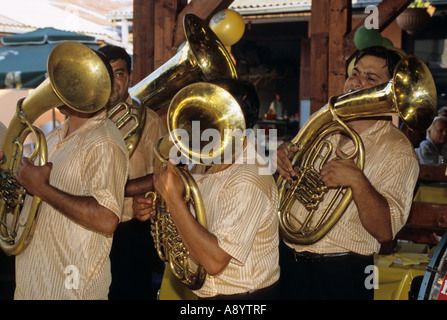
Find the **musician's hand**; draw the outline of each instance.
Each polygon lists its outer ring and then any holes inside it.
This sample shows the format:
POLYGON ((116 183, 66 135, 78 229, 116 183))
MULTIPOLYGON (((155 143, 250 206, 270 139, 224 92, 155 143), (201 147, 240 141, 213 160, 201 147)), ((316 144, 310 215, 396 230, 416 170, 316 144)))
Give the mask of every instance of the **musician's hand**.
POLYGON ((273 156, 274 161, 276 161, 276 171, 288 181, 290 181, 297 176, 295 171, 294 171, 289 158, 291 153, 295 152, 298 150, 296 146, 290 146, 290 153, 288 147, 289 149, 290 142, 285 142, 279 146, 273 156))
POLYGON ((43 166, 35 166, 27 157, 22 157, 15 175, 17 182, 25 188, 31 195, 40 197, 45 187, 50 185, 49 182, 50 173, 52 169, 52 163, 48 163, 43 166))
POLYGON ((180 177, 175 170, 175 165, 169 160, 167 166, 159 168, 156 174, 154 174, 154 185, 155 189, 159 192, 162 198, 168 203, 178 201, 183 201, 184 187, 183 182, 180 177))
POLYGON ((133 197, 132 207, 133 209, 134 214, 137 220, 142 221, 146 221, 154 217, 156 213, 156 201, 153 201, 153 197, 151 196, 146 197, 143 195, 138 195, 133 197))
POLYGON ((352 159, 343 159, 347 156, 338 148, 336 148, 336 155, 341 159, 335 159, 330 161, 323 166, 320 172, 320 177, 326 186, 334 188, 339 187, 348 187, 355 188, 359 181, 366 179, 364 175, 362 170, 360 170, 352 159))

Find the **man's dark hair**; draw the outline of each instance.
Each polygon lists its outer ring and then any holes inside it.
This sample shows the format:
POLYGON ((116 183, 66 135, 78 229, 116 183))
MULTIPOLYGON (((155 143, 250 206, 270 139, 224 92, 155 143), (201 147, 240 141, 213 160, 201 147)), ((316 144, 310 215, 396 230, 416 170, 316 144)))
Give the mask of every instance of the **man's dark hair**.
POLYGON ((105 55, 109 62, 112 62, 121 59, 125 61, 127 66, 128 72, 130 74, 132 69, 130 68, 132 67, 131 62, 132 64, 130 55, 126 52, 126 50, 118 46, 110 45, 106 45, 99 48, 98 51, 103 53, 105 55))
POLYGON ((259 97, 255 88, 253 84, 249 81, 231 78, 216 78, 209 81, 209 82, 220 86, 229 92, 235 99, 237 101, 243 112, 246 124, 246 128, 249 129, 253 128, 256 123, 258 119, 259 110, 260 106, 260 102, 259 97))
POLYGON ((395 68, 396 68, 397 64, 401 58, 401 57, 396 51, 387 49, 381 46, 371 46, 373 47, 368 47, 358 52, 357 56, 356 54, 354 65, 363 57, 368 55, 373 56, 384 59, 386 61, 386 65, 390 78, 393 76, 395 68))

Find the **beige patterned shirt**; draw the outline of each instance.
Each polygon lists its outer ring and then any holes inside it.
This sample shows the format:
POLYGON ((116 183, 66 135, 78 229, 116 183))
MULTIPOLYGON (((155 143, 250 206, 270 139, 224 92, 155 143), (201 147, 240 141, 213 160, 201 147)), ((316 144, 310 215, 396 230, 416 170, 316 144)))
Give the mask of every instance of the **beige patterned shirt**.
POLYGON ((241 164, 234 164, 222 171, 214 173, 210 172, 204 173, 205 166, 195 166, 191 172, 199 187, 204 203, 206 214, 208 230, 217 237, 219 246, 233 258, 219 275, 215 276, 207 275, 206 280, 202 288, 194 292, 201 297, 210 297, 220 294, 235 294, 263 288, 275 283, 279 279, 278 226, 277 210, 278 196, 275 181, 271 175, 259 174, 259 169, 264 166, 257 162, 252 164, 246 160, 241 164))
MULTIPOLYGON (((112 241, 111 237, 89 230, 66 217, 48 204, 43 202, 33 238, 29 245, 16 259, 16 284, 15 299, 107 299, 111 279, 109 255, 112 241)), ((128 155, 121 135, 114 123, 107 119, 105 111, 91 118, 69 136, 65 138, 67 130, 67 121, 47 135, 48 158, 53 165, 50 177, 50 184, 67 193, 80 196, 92 196, 102 205, 111 210, 120 218, 124 197, 124 187, 128 173, 128 155)), ((29 195, 22 211, 26 213, 31 199, 29 195)))
MULTIPOLYGON (((389 121, 380 120, 370 128, 361 133, 360 136, 363 141, 365 149, 365 159, 364 174, 379 193, 386 198, 390 208, 393 236, 401 229, 407 220, 412 202, 413 194, 419 171, 419 164, 413 148, 404 134, 389 121)), ((352 200, 344 214, 330 232, 319 241, 311 245, 289 245, 297 251, 308 251, 322 254, 327 253, 354 252, 365 255, 370 255, 379 251, 380 243, 362 227, 355 204, 352 200)), ((328 203, 332 198, 333 190, 325 196, 324 200, 320 205, 316 215, 328 207, 328 203)), ((347 144, 340 147, 345 154, 352 154, 354 147, 350 139, 347 144)), ((297 201, 291 211, 303 214, 305 210, 297 201)), ((329 139, 334 145, 338 145, 340 135, 335 135, 329 139)))
MULTIPOLYGON (((146 121, 144 129, 141 135, 140 140, 130 159, 130 164, 129 179, 133 179, 141 177, 154 172, 154 161, 155 157, 154 150, 154 146, 158 139, 164 136, 167 132, 166 128, 158 114, 152 110, 145 107, 146 111, 146 121)), ((124 205, 123 209, 122 222, 126 222, 134 217, 132 206, 132 197, 125 197, 124 205)), ((124 126, 119 130, 123 133, 127 132, 134 122, 131 122, 124 126)), ((126 102, 129 103, 133 103, 130 97, 126 102)), ((132 112, 136 113, 137 108, 132 108, 132 112)))

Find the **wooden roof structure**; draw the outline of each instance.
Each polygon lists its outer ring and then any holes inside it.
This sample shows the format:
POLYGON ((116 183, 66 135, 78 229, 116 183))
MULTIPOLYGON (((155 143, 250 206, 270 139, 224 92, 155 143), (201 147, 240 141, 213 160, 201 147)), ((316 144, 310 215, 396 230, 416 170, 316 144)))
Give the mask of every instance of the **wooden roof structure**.
MULTIPOLYGON (((310 48, 310 67, 312 71, 310 79, 310 90, 311 112, 316 111, 327 102, 328 98, 341 92, 346 76, 346 66, 350 58, 356 51, 353 41, 355 31, 364 24, 352 25, 352 0, 312 0, 311 20, 309 26, 310 48)), ((182 21, 186 13, 193 13, 203 20, 208 21, 217 12, 230 6, 234 0, 191 0, 188 4, 187 0, 166 0, 162 1, 150 0, 133 0, 134 24, 133 28, 134 38, 134 79, 135 83, 143 79, 149 74, 171 58, 175 53, 179 45, 185 40, 182 21)), ((379 14, 379 31, 385 29, 413 0, 384 0, 377 6, 379 14)))

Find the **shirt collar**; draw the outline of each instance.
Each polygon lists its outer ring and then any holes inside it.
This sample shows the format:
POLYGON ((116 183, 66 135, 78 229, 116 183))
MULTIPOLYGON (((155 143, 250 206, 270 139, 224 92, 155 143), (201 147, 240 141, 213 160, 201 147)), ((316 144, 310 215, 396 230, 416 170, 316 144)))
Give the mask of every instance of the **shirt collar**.
POLYGON ((374 136, 380 131, 388 127, 392 124, 390 120, 377 120, 372 126, 368 128, 359 135, 363 138, 374 136))
MULTIPOLYGON (((107 117, 107 115, 105 109, 102 109, 102 110, 90 118, 84 123, 74 132, 70 135, 70 137, 86 131, 98 126, 102 123, 104 122, 107 117)), ((68 121, 64 121, 64 122, 60 127, 59 133, 60 139, 61 140, 63 140, 67 132, 68 128, 68 121)))

